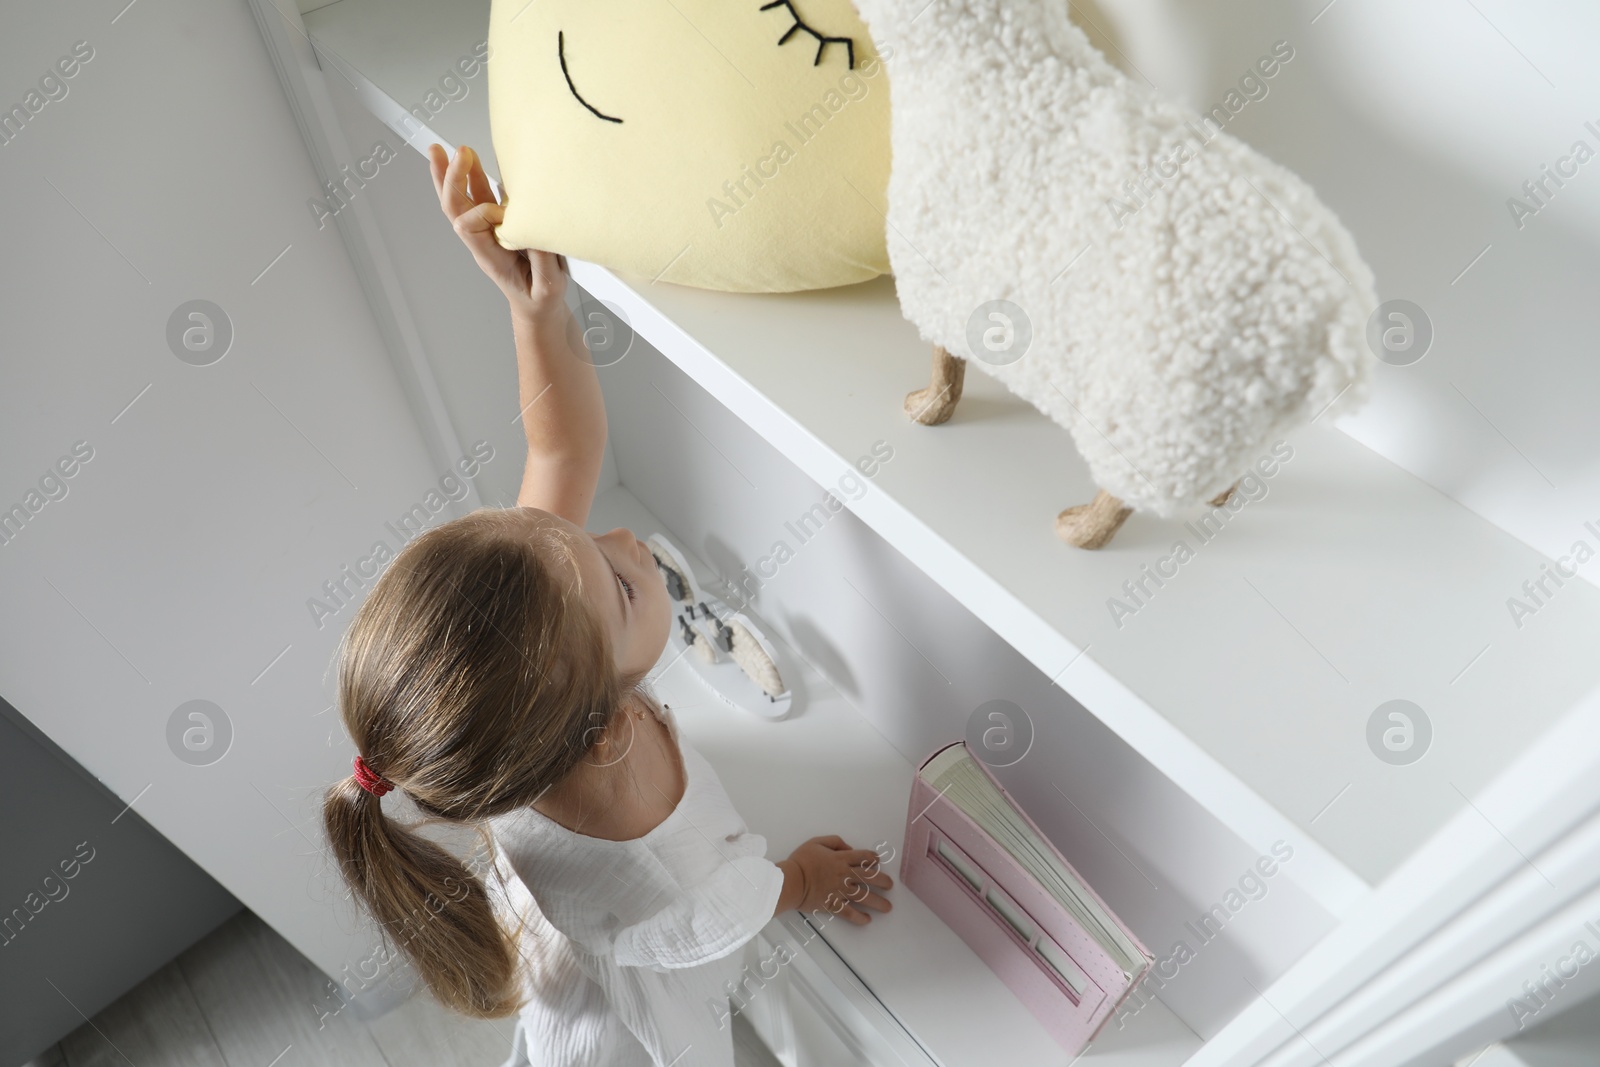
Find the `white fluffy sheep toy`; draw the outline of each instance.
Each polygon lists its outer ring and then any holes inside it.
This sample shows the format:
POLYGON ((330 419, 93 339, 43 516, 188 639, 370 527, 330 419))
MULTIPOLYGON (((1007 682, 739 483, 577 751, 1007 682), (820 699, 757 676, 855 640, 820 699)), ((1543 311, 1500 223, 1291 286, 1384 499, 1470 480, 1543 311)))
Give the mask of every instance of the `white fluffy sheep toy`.
POLYGON ((978 357, 985 370, 1069 431, 1099 490, 1093 502, 1061 511, 1055 529, 1063 540, 1086 549, 1105 545, 1133 508, 1171 519, 1220 502, 1273 439, 1329 410, 1346 411, 1363 397, 1373 357, 1364 342, 1366 321, 1377 303, 1372 275, 1347 231, 1301 179, 1185 108, 1121 74, 1069 20, 1067 0, 857 0, 857 8, 886 60, 890 83, 892 169, 888 183, 887 242, 902 312, 934 346, 933 383, 905 398, 907 415, 929 426, 948 420, 961 393, 966 353, 978 357))

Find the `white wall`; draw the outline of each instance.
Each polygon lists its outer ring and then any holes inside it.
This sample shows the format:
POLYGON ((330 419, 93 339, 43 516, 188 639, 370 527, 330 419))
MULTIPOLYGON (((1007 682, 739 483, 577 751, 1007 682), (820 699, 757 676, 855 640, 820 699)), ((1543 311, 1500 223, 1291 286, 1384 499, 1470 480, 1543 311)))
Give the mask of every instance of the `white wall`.
MULTIPOLYGON (((1297 54, 1268 84, 1268 96, 1245 106, 1227 129, 1306 178, 1347 224, 1377 274, 1379 299, 1408 298, 1426 310, 1436 332, 1432 350, 1414 365, 1378 367, 1374 401, 1340 428, 1554 560, 1581 538, 1600 548, 1583 523, 1600 518, 1600 433, 1593 414, 1600 378, 1594 339, 1600 332, 1600 156, 1588 162, 1519 230, 1506 202, 1581 139, 1600 154, 1600 69, 1593 61, 1593 43, 1600 39, 1600 6, 1556 0, 1410 0, 1295 0, 1101 0, 1133 65, 1156 85, 1204 111, 1219 103, 1245 70, 1278 39, 1289 40, 1297 54)), ((1600 583, 1600 562, 1578 572, 1600 583)))
MULTIPOLYGON (((0 290, 0 507, 19 501, 75 442, 86 441, 94 455, 0 552, 0 693, 183 850, 330 974, 366 956, 368 939, 335 904, 339 891, 320 852, 316 799, 325 784, 348 773, 350 750, 335 717, 329 664, 347 608, 319 630, 306 607, 320 585, 380 541, 400 545, 384 525, 421 500, 442 474, 424 448, 335 227, 318 230, 307 204, 319 185, 247 5, 189 0, 128 6, 118 0, 86 5, 11 5, 0 41, 0 101, 9 104, 82 39, 94 56, 0 153, 7 282, 0 290), (195 297, 221 305, 236 331, 227 356, 204 368, 178 360, 165 337, 169 314, 195 297), (209 767, 183 763, 168 746, 168 718, 191 699, 213 700, 232 722, 232 747, 209 767)), ((516 481, 521 455, 499 450, 485 473, 499 486, 516 481)), ((466 423, 459 428, 468 444, 493 429, 466 423)), ((383 172, 373 195, 408 178, 383 172)))

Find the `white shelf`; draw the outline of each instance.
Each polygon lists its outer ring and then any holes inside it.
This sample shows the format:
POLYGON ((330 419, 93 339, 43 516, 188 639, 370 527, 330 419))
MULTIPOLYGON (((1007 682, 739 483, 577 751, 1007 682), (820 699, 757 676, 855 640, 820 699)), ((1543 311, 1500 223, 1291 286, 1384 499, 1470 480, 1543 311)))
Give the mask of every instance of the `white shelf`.
MULTIPOLYGON (((821 935, 910 1034, 945 1067, 988 1067, 991 1063, 1064 1064, 1070 1059, 973 951, 916 896, 900 884, 900 859, 914 768, 816 670, 786 648, 802 671, 790 680, 797 701, 790 717, 776 722, 734 710, 712 696, 686 662, 676 663, 657 680, 657 694, 674 709, 684 735, 713 765, 745 823, 768 839, 767 857, 778 860, 809 837, 836 832, 854 847, 893 846, 895 858, 884 867, 897 883, 888 893, 894 909, 859 928, 837 919, 823 925, 821 935)), ((1175 1067, 1200 1047, 1199 1039, 1158 1000, 1152 1000, 1119 1030, 1114 1019, 1083 1061, 1120 1067, 1175 1067)), ((597 532, 623 525, 643 536, 664 528, 625 487, 615 486, 597 498, 588 526, 597 532)), ((702 561, 690 559, 702 578, 710 574, 702 561)))
MULTIPOLYGON (((622 308, 639 333, 821 485, 832 484, 879 437, 893 443, 895 456, 852 510, 1225 824, 1264 853, 1278 837, 1294 843, 1296 859, 1284 872, 1335 915, 1343 915, 1545 728, 1600 680, 1600 589, 1573 581, 1518 630, 1505 603, 1542 570, 1537 553, 1334 429, 1318 426, 1293 437, 1294 457, 1216 539, 1204 545, 1178 525, 1137 516, 1099 553, 1068 549, 1051 532, 1055 512, 1094 493, 1066 434, 973 367, 956 417, 943 427, 913 427, 900 413, 903 394, 927 381, 928 351, 900 315, 889 280, 821 292, 771 296, 718 294, 623 277, 577 261, 572 275, 589 292, 622 308), (1407 767, 1384 764, 1366 746, 1366 723, 1378 705, 1395 697, 1413 701, 1429 714, 1436 732, 1427 757, 1407 767), (1106 603, 1182 536, 1197 552, 1138 614, 1116 627, 1106 603)), ((376 115, 391 125, 485 36, 488 0, 442 5, 426 0, 343 0, 305 16, 324 69, 350 80, 376 115)), ((476 147, 494 176, 483 76, 464 99, 447 104, 428 126, 442 143, 476 147)))

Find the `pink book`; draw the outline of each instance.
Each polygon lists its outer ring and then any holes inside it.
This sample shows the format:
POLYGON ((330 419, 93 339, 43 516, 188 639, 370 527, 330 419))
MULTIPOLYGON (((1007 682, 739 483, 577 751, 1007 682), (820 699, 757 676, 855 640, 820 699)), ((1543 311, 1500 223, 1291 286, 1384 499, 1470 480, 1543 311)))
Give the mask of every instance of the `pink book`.
POLYGON ((1083 880, 962 741, 938 749, 920 766, 911 794, 900 879, 974 950, 1071 1056, 1078 1054, 1093 1038, 1154 962, 1150 953, 1083 880))

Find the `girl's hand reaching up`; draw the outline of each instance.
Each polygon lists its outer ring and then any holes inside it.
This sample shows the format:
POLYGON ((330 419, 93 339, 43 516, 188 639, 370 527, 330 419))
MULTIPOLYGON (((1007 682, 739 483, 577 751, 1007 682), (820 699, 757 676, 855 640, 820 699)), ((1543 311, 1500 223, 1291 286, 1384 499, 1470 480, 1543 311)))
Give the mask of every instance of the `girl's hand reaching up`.
POLYGON ((826 910, 842 916, 856 925, 867 924, 871 918, 862 908, 885 912, 891 909, 890 902, 871 888, 888 889, 893 886, 893 879, 879 868, 880 856, 872 849, 852 849, 837 835, 828 835, 808 839, 778 866, 790 865, 799 879, 798 901, 792 905, 802 911, 826 910))
POLYGON ((565 258, 538 250, 507 250, 495 239, 494 228, 504 220, 504 206, 496 201, 480 159, 470 147, 462 145, 452 158, 440 144, 428 145, 431 174, 444 213, 483 271, 505 294, 515 315, 523 315, 538 321, 563 309, 566 284, 565 258))

